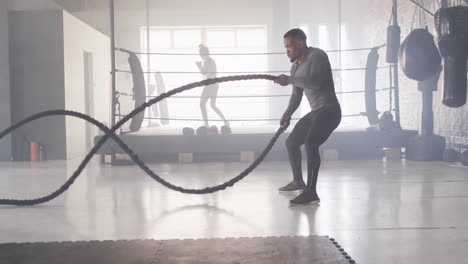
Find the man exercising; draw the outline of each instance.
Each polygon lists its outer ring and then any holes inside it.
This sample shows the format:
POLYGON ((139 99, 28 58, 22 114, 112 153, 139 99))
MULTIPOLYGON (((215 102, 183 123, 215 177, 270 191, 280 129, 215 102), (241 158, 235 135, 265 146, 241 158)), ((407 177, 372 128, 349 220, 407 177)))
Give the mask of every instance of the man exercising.
POLYGON ((283 75, 278 76, 275 82, 283 86, 292 85, 293 89, 289 104, 280 121, 281 127, 285 129, 289 126, 292 114, 297 110, 305 93, 311 107, 311 111, 300 119, 286 140, 286 144, 293 175, 293 181, 283 187, 279 188, 279 192, 303 191, 300 195, 290 201, 290 205, 316 204, 320 202, 316 189, 319 170, 321 161, 319 151, 319 146, 324 143, 341 122, 341 109, 336 96, 330 63, 327 54, 321 49, 307 46, 307 37, 301 29, 293 29, 284 34, 284 43, 287 55, 292 63, 291 70, 291 76, 283 75), (300 146, 304 144, 307 157, 307 184, 303 181, 302 172, 300 146))

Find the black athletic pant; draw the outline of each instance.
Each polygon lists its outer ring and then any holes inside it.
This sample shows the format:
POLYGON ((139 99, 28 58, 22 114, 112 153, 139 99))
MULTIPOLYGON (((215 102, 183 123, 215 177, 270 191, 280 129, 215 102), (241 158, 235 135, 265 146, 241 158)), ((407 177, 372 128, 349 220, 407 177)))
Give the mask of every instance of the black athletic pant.
POLYGON ((307 157, 307 187, 316 192, 317 179, 321 161, 319 151, 320 145, 324 143, 341 122, 341 109, 339 105, 334 106, 328 106, 312 111, 300 119, 290 134, 286 141, 286 144, 293 173, 294 180, 299 181, 303 181, 301 159, 301 153, 300 146, 305 144, 305 148, 307 157))

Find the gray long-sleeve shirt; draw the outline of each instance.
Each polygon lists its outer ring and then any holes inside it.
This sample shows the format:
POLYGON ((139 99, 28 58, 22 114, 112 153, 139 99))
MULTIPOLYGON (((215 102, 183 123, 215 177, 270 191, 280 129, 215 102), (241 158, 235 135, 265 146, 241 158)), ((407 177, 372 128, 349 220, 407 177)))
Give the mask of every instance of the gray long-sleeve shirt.
POLYGON ((284 114, 284 115, 289 117, 294 113, 301 103, 304 91, 310 104, 311 110, 316 110, 326 106, 333 106, 339 104, 336 96, 330 62, 326 53, 322 50, 317 48, 309 47, 304 60, 301 64, 297 60, 291 67, 291 75, 289 79, 289 82, 293 87, 292 93, 289 104, 284 114))

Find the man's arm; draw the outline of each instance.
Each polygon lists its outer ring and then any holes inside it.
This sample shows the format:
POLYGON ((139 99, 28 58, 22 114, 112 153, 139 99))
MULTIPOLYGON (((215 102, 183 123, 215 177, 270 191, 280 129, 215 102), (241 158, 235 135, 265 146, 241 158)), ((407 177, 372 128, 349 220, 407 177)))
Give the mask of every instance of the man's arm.
POLYGON ((290 99, 289 104, 284 114, 283 113, 283 118, 285 118, 289 119, 299 106, 302 100, 303 94, 303 89, 298 87, 293 87, 292 93, 290 99))

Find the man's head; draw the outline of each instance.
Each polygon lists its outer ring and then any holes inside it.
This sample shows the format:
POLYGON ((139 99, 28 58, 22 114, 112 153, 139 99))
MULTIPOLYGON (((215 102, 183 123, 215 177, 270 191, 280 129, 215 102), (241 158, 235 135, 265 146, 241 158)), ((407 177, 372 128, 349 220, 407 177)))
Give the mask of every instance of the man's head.
POLYGON ((300 29, 295 28, 288 31, 284 36, 284 44, 286 49, 287 55, 291 61, 292 62, 296 61, 300 57, 305 54, 307 47, 307 37, 305 33, 300 29))
POLYGON ((200 44, 199 47, 199 51, 200 57, 203 59, 207 59, 205 58, 209 57, 209 49, 205 46, 202 44, 200 44))

